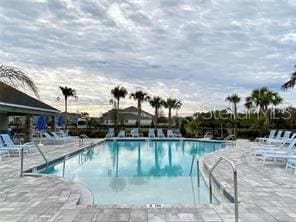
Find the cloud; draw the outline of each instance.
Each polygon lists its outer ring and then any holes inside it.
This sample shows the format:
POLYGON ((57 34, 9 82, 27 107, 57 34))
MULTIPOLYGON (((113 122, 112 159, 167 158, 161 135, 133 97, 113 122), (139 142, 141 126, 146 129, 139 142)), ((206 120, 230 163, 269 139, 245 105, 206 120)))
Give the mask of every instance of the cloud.
MULTIPOLYGON (((143 90, 152 95, 159 95, 165 98, 170 96, 182 99, 184 106, 180 113, 187 114, 200 110, 203 104, 221 107, 226 106, 225 97, 234 92, 246 97, 255 87, 267 86, 278 92, 282 83, 288 79, 295 62, 295 33, 296 19, 295 15, 296 5, 294 0, 281 1, 273 0, 256 1, 204 0, 195 1, 181 0, 153 0, 149 1, 115 0, 86 1, 54 0, 48 1, 38 0, 1 0, 0 9, 0 58, 2 63, 14 65, 27 72, 33 77, 39 86, 42 100, 63 110, 63 103, 55 101, 60 94, 58 85, 65 85, 75 88, 79 95, 79 100, 71 105, 73 111, 88 111, 97 116, 105 109, 109 108, 106 104, 111 97, 110 90, 117 85, 125 86, 130 92, 139 89, 143 90)), ((295 102, 294 97, 289 93, 280 93, 291 103, 295 102)), ((134 101, 127 99, 122 101, 122 106, 137 105, 134 101)), ((143 107, 151 111, 147 104, 143 107)))

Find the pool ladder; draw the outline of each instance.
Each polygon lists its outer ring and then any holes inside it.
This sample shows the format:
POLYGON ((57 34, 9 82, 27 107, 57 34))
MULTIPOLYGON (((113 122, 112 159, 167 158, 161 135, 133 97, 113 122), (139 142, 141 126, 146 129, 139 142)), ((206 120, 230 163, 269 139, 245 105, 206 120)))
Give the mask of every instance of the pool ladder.
MULTIPOLYGON (((238 222, 238 190, 237 175, 237 171, 236 166, 233 162, 226 158, 221 156, 216 162, 209 172, 209 199, 211 204, 212 202, 212 182, 213 172, 216 168, 221 162, 221 161, 225 161, 231 165, 233 173, 234 185, 234 199, 235 217, 235 222, 238 222)), ((199 160, 195 157, 197 156, 193 155, 192 160, 190 172, 190 174, 188 175, 192 176, 194 161, 196 159, 197 169, 197 183, 198 189, 200 186, 200 179, 199 164, 199 160)))
MULTIPOLYGON (((48 161, 44 154, 41 150, 39 146, 36 142, 32 143, 34 144, 36 148, 39 152, 45 162, 46 166, 46 173, 48 170, 48 161)), ((20 176, 23 177, 24 175, 23 169, 24 157, 24 149, 27 147, 25 146, 24 145, 21 149, 21 169, 20 176)))
POLYGON ((212 203, 212 182, 213 172, 219 164, 223 161, 225 161, 231 165, 233 173, 234 187, 234 198, 235 222, 238 222, 238 190, 237 175, 237 171, 236 166, 233 162, 226 158, 221 156, 216 162, 213 166, 209 172, 209 195, 210 203, 212 203))

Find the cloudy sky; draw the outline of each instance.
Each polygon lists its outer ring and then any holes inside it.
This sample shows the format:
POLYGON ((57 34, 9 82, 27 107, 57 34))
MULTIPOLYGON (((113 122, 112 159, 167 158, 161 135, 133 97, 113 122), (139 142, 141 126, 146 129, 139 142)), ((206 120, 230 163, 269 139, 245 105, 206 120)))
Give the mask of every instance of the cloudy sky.
MULTIPOLYGON (((228 106, 224 98, 234 92, 245 98, 256 87, 267 86, 279 92, 285 99, 287 104, 295 104, 296 92, 280 92, 280 85, 288 79, 296 62, 296 0, 290 0, 165 0, 90 0, 84 1, 72 0, 0 0, 0 63, 15 66, 29 74, 37 82, 42 100, 58 108, 63 109, 62 101, 58 102, 56 98, 61 95, 58 85, 71 87, 77 90, 79 100, 70 102, 70 111, 86 111, 97 117, 102 111, 111 108, 107 105, 111 96, 109 91, 117 85, 126 87, 128 91, 143 90, 154 96, 158 95, 164 98, 171 97, 181 99, 184 105, 180 112, 183 115, 192 113, 204 106, 208 108, 228 106)), ((122 103, 122 107, 137 103, 126 98, 122 103)), ((150 111, 149 105, 145 105, 146 110, 150 111)))

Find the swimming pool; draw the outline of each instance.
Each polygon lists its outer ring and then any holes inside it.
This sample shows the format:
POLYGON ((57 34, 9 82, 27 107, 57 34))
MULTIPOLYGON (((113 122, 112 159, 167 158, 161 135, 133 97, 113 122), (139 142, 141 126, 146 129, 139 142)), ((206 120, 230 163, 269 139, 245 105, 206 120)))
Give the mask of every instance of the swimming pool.
POLYGON ((106 141, 88 150, 49 168, 47 173, 66 177, 83 184, 90 189, 94 197, 94 204, 188 204, 209 203, 209 195, 207 187, 202 178, 200 188, 197 187, 197 178, 196 165, 194 168, 192 176, 189 176, 193 154, 199 159, 205 154, 214 151, 223 147, 222 143, 187 141, 106 141))

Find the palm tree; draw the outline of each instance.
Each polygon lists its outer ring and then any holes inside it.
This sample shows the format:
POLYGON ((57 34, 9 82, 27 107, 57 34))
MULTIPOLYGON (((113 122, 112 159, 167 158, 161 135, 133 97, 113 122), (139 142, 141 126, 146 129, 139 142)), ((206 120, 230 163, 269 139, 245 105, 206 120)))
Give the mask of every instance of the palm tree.
POLYGON ((67 128, 68 120, 67 107, 68 109, 67 105, 68 107, 68 99, 69 97, 73 97, 77 98, 76 93, 76 91, 74 89, 70 88, 69 89, 66 85, 65 87, 59 86, 60 90, 61 90, 64 97, 65 103, 65 111, 66 119, 65 128, 67 128))
POLYGON ((197 137, 199 132, 199 128, 201 123, 198 119, 194 117, 193 119, 186 123, 185 127, 186 133, 187 133, 194 136, 195 137, 197 137))
POLYGON ((163 101, 158 95, 157 97, 153 97, 149 102, 151 106, 155 109, 154 120, 154 128, 156 129, 158 125, 158 119, 159 113, 158 113, 160 108, 163 106, 163 101))
POLYGON ((275 106, 280 104, 283 100, 277 93, 270 90, 266 87, 261 87, 263 88, 253 90, 250 96, 246 98, 246 102, 245 106, 248 108, 254 107, 259 108, 259 113, 264 119, 264 124, 266 128, 268 127, 269 123, 269 108, 270 104, 275 106))
POLYGON ((235 138, 237 135, 237 105, 240 101, 241 99, 237 94, 233 94, 233 95, 227 97, 225 101, 227 102, 227 101, 233 104, 234 121, 235 122, 234 131, 235 138))
POLYGON ((149 101, 150 99, 150 98, 147 93, 140 91, 136 91, 135 93, 131 93, 130 96, 130 98, 134 98, 132 99, 137 100, 137 120, 138 128, 142 127, 141 126, 141 119, 142 107, 142 103, 145 101, 149 101))
POLYGON ((295 70, 291 75, 290 80, 283 84, 281 88, 283 89, 281 90, 286 90, 290 88, 294 88, 294 87, 296 83, 296 65, 294 66, 295 70))
POLYGON ((39 98, 38 89, 37 87, 31 78, 29 77, 23 72, 12 66, 0 65, 0 82, 11 85, 16 88, 21 85, 23 86, 27 86, 35 95, 38 99, 39 98))
POLYGON ((111 90, 111 93, 116 100, 117 102, 117 107, 116 105, 117 112, 116 125, 118 128, 119 118, 119 106, 120 100, 121 98, 125 98, 125 97, 128 93, 126 89, 123 87, 118 86, 116 87, 115 88, 111 90))
POLYGON ((181 108, 182 104, 180 100, 169 98, 167 100, 163 102, 164 107, 169 109, 168 114, 168 127, 170 130, 171 126, 171 113, 172 109, 177 109, 177 110, 181 108))

